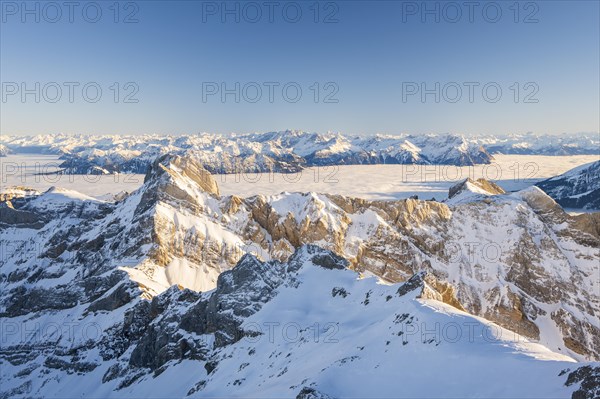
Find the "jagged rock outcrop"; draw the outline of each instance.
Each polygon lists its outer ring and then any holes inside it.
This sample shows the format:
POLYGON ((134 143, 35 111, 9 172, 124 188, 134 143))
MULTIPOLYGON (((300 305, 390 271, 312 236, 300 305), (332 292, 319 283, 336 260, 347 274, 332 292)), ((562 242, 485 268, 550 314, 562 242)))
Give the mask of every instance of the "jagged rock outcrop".
POLYGON ((199 188, 205 192, 219 196, 219 190, 216 182, 212 176, 203 166, 198 160, 192 157, 184 157, 177 155, 164 155, 156 160, 151 168, 149 169, 145 178, 145 182, 159 177, 164 174, 170 175, 174 179, 168 179, 161 181, 163 190, 168 192, 171 187, 175 186, 174 182, 179 182, 178 177, 187 178, 194 182, 199 188))
POLYGON ((397 294, 401 296, 416 290, 418 291, 417 298, 430 299, 445 303, 463 311, 465 310, 456 297, 456 289, 450 284, 446 282, 438 280, 431 272, 419 272, 413 276, 408 280, 398 289, 397 294))
POLYGON ((296 397, 296 399, 331 399, 331 397, 313 388, 307 387, 303 387, 296 397))
POLYGON ((0 226, 2 225, 22 227, 27 227, 36 229, 42 227, 44 223, 40 216, 36 213, 25 211, 15 210, 11 202, 9 200, 4 202, 0 203, 0 226))
POLYGON ((581 367, 570 373, 565 384, 567 386, 571 386, 575 385, 579 387, 572 395, 572 399, 592 399, 600 397, 600 366, 596 366, 596 367, 588 365, 588 366, 581 367))
POLYGON ((199 163, 190 157, 182 157, 178 155, 166 155, 156 159, 146 173, 144 181, 147 187, 135 213, 142 213, 160 201, 168 202, 175 201, 184 206, 191 207, 193 211, 203 211, 194 193, 203 192, 219 197, 219 190, 216 182, 209 172, 199 163))

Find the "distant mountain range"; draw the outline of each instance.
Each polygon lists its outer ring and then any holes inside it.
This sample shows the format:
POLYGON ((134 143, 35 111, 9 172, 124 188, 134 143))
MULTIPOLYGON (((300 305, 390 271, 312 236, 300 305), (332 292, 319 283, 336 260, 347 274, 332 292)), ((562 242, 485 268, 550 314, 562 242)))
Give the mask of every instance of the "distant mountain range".
POLYGON ((491 163, 494 154, 567 155, 598 154, 600 143, 598 135, 590 134, 577 134, 557 136, 527 134, 523 135, 467 137, 453 134, 425 135, 401 135, 349 136, 333 133, 323 134, 287 131, 228 136, 209 134, 174 136, 162 136, 150 135, 132 136, 42 135, 26 137, 2 137, 0 143, 13 153, 46 153, 59 154, 64 161, 62 167, 73 173, 112 173, 116 172, 145 173, 154 159, 167 153, 193 153, 210 173, 259 172, 295 172, 309 166, 375 164, 442 164, 464 166, 491 163))
POLYGON ((564 155, 600 155, 600 135, 597 133, 586 133, 551 135, 539 135, 531 133, 525 134, 517 134, 502 136, 495 136, 491 135, 479 136, 473 138, 476 142, 484 147, 490 154, 500 154, 543 155, 555 156, 564 155))

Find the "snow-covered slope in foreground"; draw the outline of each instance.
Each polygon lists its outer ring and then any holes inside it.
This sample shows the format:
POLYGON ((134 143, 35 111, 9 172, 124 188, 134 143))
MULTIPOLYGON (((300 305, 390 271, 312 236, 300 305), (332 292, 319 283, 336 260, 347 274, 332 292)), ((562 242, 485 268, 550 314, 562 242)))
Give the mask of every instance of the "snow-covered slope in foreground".
MULTIPOLYGON (((111 316, 99 314, 85 316, 85 321, 113 325, 99 342, 70 342, 64 354, 70 361, 63 362, 56 356, 33 356, 21 363, 16 355, 2 366, 2 389, 7 397, 27 396, 58 397, 289 397, 311 398, 318 397, 419 397, 568 398, 576 391, 588 395, 581 386, 597 377, 600 369, 586 369, 569 357, 557 354, 514 333, 437 301, 436 280, 432 275, 420 273, 401 285, 381 285, 376 278, 360 279, 358 273, 346 269, 347 261, 318 247, 304 246, 285 263, 262 263, 249 254, 242 258, 235 268, 220 275, 216 290, 202 294, 174 287, 149 302, 139 300, 111 316), (585 374, 578 381, 574 373, 585 374)), ((58 312, 55 317, 75 321, 73 312, 58 312)))

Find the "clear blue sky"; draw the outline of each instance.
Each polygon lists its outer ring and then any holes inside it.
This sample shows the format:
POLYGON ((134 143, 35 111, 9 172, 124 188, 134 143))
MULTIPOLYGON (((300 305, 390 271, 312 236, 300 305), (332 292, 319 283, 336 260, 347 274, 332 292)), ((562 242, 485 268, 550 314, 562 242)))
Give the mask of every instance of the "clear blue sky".
MULTIPOLYGON (((99 1, 83 10, 84 1, 71 13, 63 4, 59 18, 56 10, 38 2, 39 15, 23 13, 21 2, 2 1, 0 76, 3 86, 0 120, 1 134, 92 133, 112 134, 226 132, 243 132, 294 129, 322 132, 332 130, 351 134, 448 132, 471 134, 527 132, 558 134, 564 132, 599 131, 600 10, 598 1, 554 1, 520 2, 516 16, 514 1, 498 1, 482 10, 490 2, 480 1, 470 17, 468 8, 459 0, 462 16, 444 2, 342 1, 318 4, 319 13, 315 24, 315 1, 298 1, 284 9, 285 1, 273 6, 272 21, 263 0, 246 7, 246 2, 228 2, 227 8, 239 9, 239 23, 235 14, 222 15, 223 2, 177 1, 120 2, 116 24, 113 1, 99 1), (422 103, 420 93, 408 96, 406 90, 424 83, 432 90, 439 81, 440 103, 430 93, 422 103), (206 90, 218 88, 224 82, 230 89, 240 82, 240 103, 230 94, 222 101, 220 94, 209 95, 206 90), (102 96, 96 104, 83 99, 82 86, 93 81, 102 89, 102 96), (492 81, 496 83, 487 93, 492 100, 496 84, 503 90, 498 102, 486 102, 481 88, 492 81), (287 95, 293 99, 297 85, 303 93, 296 103, 284 101, 282 86, 294 82, 287 95), (35 91, 35 82, 40 82, 40 103, 35 103, 35 93, 21 97, 22 84, 35 91), (251 81, 262 87, 262 96, 252 104, 258 92, 252 82, 243 97, 242 87, 251 81), (434 8, 439 4, 439 23, 433 14, 422 15, 423 7, 434 8), (71 104, 65 82, 78 82, 71 104), (136 103, 123 103, 124 97, 137 87, 136 103), (462 97, 452 104, 457 94, 453 83, 441 90, 450 81, 462 86, 462 97), (324 97, 335 90, 338 103, 323 103, 324 97), (473 102, 469 101, 468 88, 463 82, 475 82, 473 102), (269 102, 269 89, 263 82, 275 82, 273 102, 269 102), (103 12, 97 23, 88 22, 95 19, 96 3, 103 12), (118 103, 114 103, 115 81, 120 85, 118 103), (62 86, 62 94, 54 104, 57 94, 53 82, 62 86), (303 12, 298 22, 292 23, 298 8, 303 12), (136 23, 122 23, 131 12, 136 23), (319 89, 319 101, 315 103, 315 81, 319 89), (503 14, 493 23, 498 7, 503 14), (260 7, 261 16, 257 17, 255 4, 260 7), (516 81, 520 89, 515 101, 516 81), (328 15, 332 23, 323 23, 328 15)), ((95 96, 94 86, 88 92, 90 99, 95 96)), ((35 11, 36 1, 27 5, 35 11)))

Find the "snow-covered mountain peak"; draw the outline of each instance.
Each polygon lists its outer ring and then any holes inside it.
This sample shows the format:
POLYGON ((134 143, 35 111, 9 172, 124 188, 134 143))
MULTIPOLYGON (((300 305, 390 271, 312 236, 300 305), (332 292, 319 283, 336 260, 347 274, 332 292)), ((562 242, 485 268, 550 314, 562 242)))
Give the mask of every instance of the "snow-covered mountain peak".
POLYGON ((225 136, 212 134, 181 136, 73 136, 57 135, 25 137, 3 137, 0 145, 5 145, 8 150, 17 153, 21 151, 59 154, 64 161, 62 167, 73 173, 102 173, 125 172, 144 173, 156 158, 168 153, 194 152, 205 168, 212 173, 260 172, 296 172, 308 166, 355 164, 435 164, 470 165, 491 162, 492 157, 480 146, 459 136, 449 135, 411 136, 346 136, 339 133, 322 134, 300 131, 272 132, 225 136))
POLYGON ((479 200, 484 197, 502 194, 506 193, 501 187, 494 183, 482 178, 475 180, 467 177, 466 179, 456 184, 450 188, 448 198, 445 202, 450 205, 455 205, 472 201, 479 200))
POLYGON ((168 180, 177 185, 182 189, 186 187, 191 187, 198 188, 208 193, 219 197, 219 192, 218 185, 213 177, 204 167, 201 160, 189 153, 178 155, 167 154, 157 158, 149 169, 144 180, 145 183, 153 179, 158 179, 162 178, 168 180))

